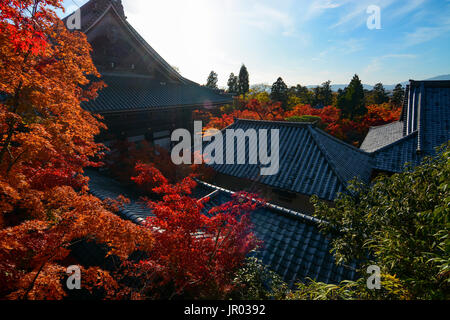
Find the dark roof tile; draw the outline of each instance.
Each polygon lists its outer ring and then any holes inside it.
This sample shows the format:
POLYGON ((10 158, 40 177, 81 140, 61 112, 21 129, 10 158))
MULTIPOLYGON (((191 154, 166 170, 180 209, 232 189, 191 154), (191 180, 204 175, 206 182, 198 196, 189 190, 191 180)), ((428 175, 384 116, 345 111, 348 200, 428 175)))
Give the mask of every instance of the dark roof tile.
MULTIPOLYGON (((260 166, 247 164, 211 164, 211 167, 219 173, 260 182, 272 187, 307 195, 316 195, 323 199, 334 200, 338 193, 345 191, 349 180, 358 177, 364 182, 368 182, 371 174, 370 156, 364 152, 337 139, 316 128, 311 124, 283 122, 261 121, 239 119, 227 129, 241 129, 245 131, 249 129, 264 130, 279 129, 279 162, 280 168, 279 173, 271 176, 259 176, 260 166)), ((225 136, 223 142, 228 143, 225 136)), ((245 145, 248 149, 248 140, 245 145)), ((228 149, 224 146, 224 152, 228 149)), ((248 151, 246 157, 248 163, 248 151)))
MULTIPOLYGON (((251 213, 251 220, 254 225, 254 231, 257 237, 264 241, 263 248, 252 254, 260 259, 274 271, 281 275, 291 287, 298 281, 304 281, 309 278, 328 283, 337 283, 343 280, 353 280, 357 277, 355 263, 348 266, 337 266, 333 257, 330 253, 329 239, 321 233, 318 228, 319 220, 310 216, 274 205, 270 204, 251 213)), ((89 170, 87 174, 90 178, 89 186, 92 193, 102 199, 110 198, 115 199, 120 195, 124 195, 132 202, 119 212, 124 218, 137 217, 143 219, 151 215, 151 211, 138 201, 135 194, 112 179, 108 178, 93 170, 89 170)), ((213 207, 231 201, 232 191, 199 181, 198 185, 192 196, 199 199, 212 194, 209 202, 205 204, 204 214, 208 215, 208 211, 213 207)), ((84 255, 80 251, 78 255, 84 255)))
POLYGON ((127 111, 144 111, 161 108, 170 107, 197 106, 205 107, 220 104, 226 104, 232 102, 232 97, 228 95, 218 93, 213 90, 195 84, 173 83, 162 83, 149 77, 129 74, 103 74, 102 79, 108 86, 101 90, 98 97, 94 100, 82 104, 84 109, 91 112, 100 113, 127 111))

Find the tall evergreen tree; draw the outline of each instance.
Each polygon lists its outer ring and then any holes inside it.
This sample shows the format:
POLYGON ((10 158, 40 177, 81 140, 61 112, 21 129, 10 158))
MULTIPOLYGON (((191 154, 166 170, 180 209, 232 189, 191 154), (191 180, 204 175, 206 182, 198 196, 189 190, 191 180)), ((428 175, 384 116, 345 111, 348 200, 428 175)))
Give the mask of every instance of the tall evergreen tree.
POLYGON ((249 74, 244 64, 241 67, 239 74, 239 78, 238 87, 239 88, 238 93, 244 95, 244 99, 245 97, 245 96, 249 91, 249 74))
POLYGON ((345 95, 338 99, 338 103, 337 107, 341 109, 343 116, 353 120, 357 116, 361 116, 367 113, 367 109, 364 102, 364 91, 363 86, 357 74, 355 74, 349 85, 345 90, 345 95))
POLYGON ((276 82, 273 83, 270 96, 272 100, 277 102, 281 102, 283 110, 287 108, 288 92, 288 88, 281 77, 279 77, 276 82))
POLYGON ((333 101, 333 95, 331 87, 331 81, 329 80, 322 84, 321 90, 321 94, 323 106, 328 106, 332 105, 333 101))
POLYGON ((299 98, 300 103, 305 104, 312 105, 313 103, 313 93, 305 86, 298 84, 297 86, 289 88, 288 93, 290 96, 293 95, 298 98, 299 98))
POLYGON ((218 89, 217 85, 218 81, 218 76, 216 72, 212 71, 211 71, 209 75, 207 80, 206 87, 213 89, 218 89))
POLYGON ((233 74, 235 73, 231 73, 227 83, 228 85, 228 92, 231 93, 238 93, 239 91, 239 82, 238 77, 233 74))
POLYGON ((382 83, 377 83, 374 87, 372 91, 368 94, 367 100, 367 104, 381 104, 389 101, 389 98, 382 83))
POLYGON ((392 105, 396 107, 400 107, 402 105, 405 93, 405 91, 402 85, 401 84, 397 84, 394 89, 393 91, 393 95, 391 101, 392 105))
POLYGON ((313 93, 313 97, 312 106, 318 107, 322 107, 332 105, 333 101, 333 93, 331 89, 331 81, 326 81, 320 86, 315 87, 312 91, 313 93))
POLYGON ((339 88, 337 92, 336 102, 334 106, 342 110, 345 108, 346 100, 345 102, 346 92, 346 87, 345 89, 341 89, 339 88))

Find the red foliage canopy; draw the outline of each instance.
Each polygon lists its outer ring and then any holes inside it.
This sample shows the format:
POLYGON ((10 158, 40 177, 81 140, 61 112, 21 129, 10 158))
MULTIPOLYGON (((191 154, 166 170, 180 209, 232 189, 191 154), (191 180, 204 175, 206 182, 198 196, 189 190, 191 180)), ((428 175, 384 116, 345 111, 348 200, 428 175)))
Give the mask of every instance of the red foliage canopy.
POLYGON ((135 267, 135 274, 145 278, 148 285, 143 289, 146 293, 158 298, 169 298, 175 295, 194 298, 214 297, 218 298, 222 297, 232 288, 230 284, 235 271, 243 262, 247 254, 258 246, 258 241, 252 233, 249 213, 258 207, 264 205, 263 201, 252 194, 240 193, 233 195, 232 201, 211 209, 207 215, 203 214, 204 206, 209 199, 198 200, 190 196, 192 189, 197 185, 190 176, 176 184, 168 184, 166 178, 155 168, 151 165, 139 165, 136 169, 139 174, 133 180, 139 184, 151 182, 156 185, 153 191, 163 196, 161 201, 146 201, 152 209, 154 216, 147 220, 146 225, 152 232, 155 244, 148 258, 135 267))

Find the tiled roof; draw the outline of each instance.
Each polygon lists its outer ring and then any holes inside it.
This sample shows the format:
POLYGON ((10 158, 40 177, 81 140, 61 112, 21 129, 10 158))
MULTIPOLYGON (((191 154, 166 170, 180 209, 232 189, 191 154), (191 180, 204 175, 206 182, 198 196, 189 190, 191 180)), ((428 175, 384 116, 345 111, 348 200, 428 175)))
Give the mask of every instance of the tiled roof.
POLYGON ((435 148, 450 140, 450 81, 411 81, 406 90, 404 106, 400 120, 390 125, 372 128, 360 148, 373 154, 374 160, 374 169, 392 172, 400 172, 404 170, 406 161, 414 166, 419 164, 425 155, 431 155, 435 154, 435 148))
POLYGON ((360 148, 367 152, 373 152, 394 142, 397 141, 403 137, 403 122, 397 121, 386 125, 374 127, 370 128, 368 133, 363 143, 360 148))
POLYGON ((215 91, 201 86, 183 77, 159 55, 131 25, 126 19, 121 1, 101 0, 92 0, 81 6, 81 32, 88 33, 107 12, 112 12, 133 40, 141 46, 146 55, 150 56, 150 61, 156 61, 162 71, 175 81, 161 84, 161 81, 144 76, 133 74, 103 74, 103 80, 109 86, 100 91, 98 98, 82 105, 86 110, 98 113, 125 111, 137 111, 168 107, 197 106, 205 106, 232 103, 232 95, 222 94, 215 91))
POLYGON ((86 175, 90 178, 89 185, 90 191, 93 195, 102 200, 109 199, 117 199, 118 196, 123 195, 130 199, 130 204, 126 204, 123 209, 119 211, 120 216, 137 224, 142 223, 147 217, 151 216, 151 212, 147 206, 139 200, 139 195, 130 188, 124 186, 115 180, 107 177, 93 170, 87 170, 86 175))
MULTIPOLYGON (((254 225, 255 235, 264 242, 263 247, 254 254, 273 270, 279 274, 292 287, 296 282, 305 280, 309 278, 328 283, 337 283, 343 280, 352 280, 356 278, 355 264, 348 266, 337 266, 333 257, 330 253, 329 238, 320 233, 318 227, 319 220, 310 216, 274 205, 268 204, 267 206, 251 213, 251 220, 254 225)), ((123 195, 131 200, 131 204, 126 206, 120 213, 122 217, 138 223, 150 215, 150 210, 139 203, 135 194, 112 179, 104 176, 94 171, 88 171, 87 174, 90 178, 90 189, 93 194, 102 199, 110 198, 116 199, 119 195, 123 195)), ((232 192, 200 181, 192 196, 199 199, 209 195, 210 200, 205 207, 204 212, 207 216, 209 210, 213 207, 230 201, 232 192)))
POLYGON ((409 164, 413 166, 419 165, 423 157, 416 152, 417 148, 417 132, 415 132, 403 138, 380 149, 373 153, 373 168, 377 170, 391 172, 402 172, 406 169, 405 165, 409 164))
MULTIPOLYGON (((333 257, 330 253, 329 238, 320 233, 318 226, 318 220, 307 215, 271 204, 257 210, 250 215, 254 228, 255 235, 265 243, 254 255, 272 270, 277 273, 291 286, 300 281, 304 281, 308 278, 327 283, 338 283, 344 280, 354 280, 357 276, 355 263, 350 266, 337 266, 333 257)), ((210 201, 206 204, 205 213, 213 207, 230 201, 232 192, 215 186, 199 182, 198 189, 203 189, 205 194, 218 191, 210 196, 210 201)))
MULTIPOLYGON (((259 176, 260 166, 245 164, 212 164, 211 167, 220 173, 240 178, 249 179, 276 188, 306 195, 316 195, 323 199, 334 200, 337 194, 346 190, 347 183, 355 177, 359 177, 363 182, 368 182, 371 174, 370 155, 331 136, 309 123, 299 123, 245 120, 240 119, 226 129, 241 129, 245 131, 249 129, 259 130, 264 129, 268 130, 279 129, 279 158, 280 169, 278 174, 270 176, 259 176)), ((228 143, 224 137, 225 144, 228 143)), ((248 153, 246 161, 248 164, 248 153)), ((248 140, 245 146, 248 147, 248 140)))
MULTIPOLYGON (((81 32, 87 33, 94 28, 98 21, 109 12, 116 14, 117 19, 121 22, 126 30, 130 32, 130 34, 146 51, 151 57, 159 63, 162 68, 175 78, 181 80, 186 80, 171 66, 147 43, 127 20, 121 0, 90 0, 80 7, 81 24, 81 32)), ((65 21, 73 14, 70 14, 62 20, 65 21)))
POLYGON ((163 83, 145 76, 141 76, 128 74, 103 74, 102 79, 108 86, 99 92, 99 96, 95 99, 83 104, 83 108, 91 112, 102 113, 122 111, 131 111, 149 110, 157 108, 191 106, 204 106, 230 103, 232 100, 232 96, 219 94, 212 90, 192 83, 163 83))

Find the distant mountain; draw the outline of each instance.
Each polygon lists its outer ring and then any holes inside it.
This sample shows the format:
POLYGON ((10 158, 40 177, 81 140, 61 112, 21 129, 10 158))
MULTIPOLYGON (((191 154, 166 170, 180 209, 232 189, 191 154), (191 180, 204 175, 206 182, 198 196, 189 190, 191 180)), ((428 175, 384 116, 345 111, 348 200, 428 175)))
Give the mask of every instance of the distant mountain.
MULTIPOLYGON (((271 85, 270 85, 263 83, 259 83, 261 84, 257 84, 251 85, 251 88, 260 91, 265 91, 269 93, 271 92, 271 85)), ((423 79, 426 80, 450 80, 450 74, 445 74, 447 75, 442 75, 434 77, 427 79, 423 79)), ((331 87, 333 91, 338 91, 339 89, 343 90, 344 89, 349 85, 347 84, 331 84, 331 87)), ((390 91, 394 89, 397 84, 385 85, 383 83, 385 90, 390 91)), ((364 89, 369 90, 373 90, 374 86, 366 84, 363 84, 364 89)), ((306 87, 310 89, 312 89, 318 86, 319 85, 307 85, 306 87)), ((400 83, 404 86, 410 83, 408 82, 410 81, 405 81, 400 83)))
MULTIPOLYGON (((450 74, 446 74, 448 75, 442 75, 434 77, 427 79, 423 79, 426 80, 450 80, 450 74)), ((333 91, 337 91, 340 89, 344 90, 343 89, 349 85, 347 84, 332 84, 331 87, 333 91)), ((391 84, 393 85, 384 85, 384 87, 387 91, 391 91, 395 88, 396 84, 391 84)), ((368 90, 372 90, 374 86, 366 84, 363 84, 364 89, 368 90)), ((317 85, 308 85, 307 87, 311 89, 317 87, 317 85)), ((404 86, 406 85, 410 82, 409 81, 405 81, 400 83, 404 86)))
POLYGON ((441 81, 446 80, 450 80, 450 74, 446 74, 448 75, 442 75, 427 79, 425 80, 439 80, 441 81))

